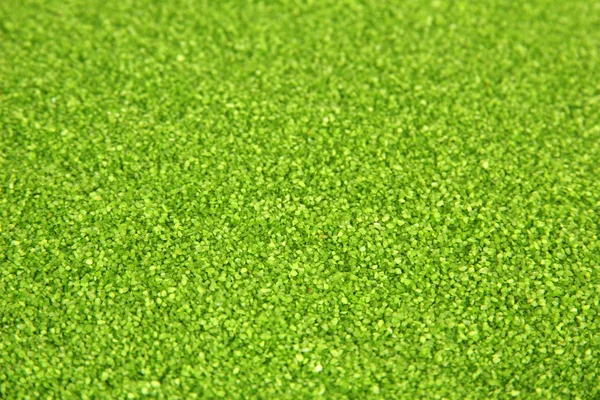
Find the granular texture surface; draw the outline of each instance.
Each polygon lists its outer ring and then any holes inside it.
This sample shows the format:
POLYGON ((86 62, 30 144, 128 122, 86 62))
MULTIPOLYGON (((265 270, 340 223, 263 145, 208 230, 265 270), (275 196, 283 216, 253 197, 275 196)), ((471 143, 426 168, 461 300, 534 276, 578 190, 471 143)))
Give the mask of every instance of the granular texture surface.
POLYGON ((467 1, 305 0, 256 1, 8 0, 0 2, 0 399, 240 398, 289 399, 315 398, 342 399, 599 399, 600 393, 600 4, 597 0, 467 1))

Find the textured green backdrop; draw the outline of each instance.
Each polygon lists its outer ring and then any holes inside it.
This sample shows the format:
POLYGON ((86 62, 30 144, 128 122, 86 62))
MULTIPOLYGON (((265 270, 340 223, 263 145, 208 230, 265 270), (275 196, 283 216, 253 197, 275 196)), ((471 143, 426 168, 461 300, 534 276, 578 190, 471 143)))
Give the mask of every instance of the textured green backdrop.
POLYGON ((255 1, 5 0, 0 3, 0 398, 189 398, 468 399, 599 399, 600 393, 600 7, 599 1, 468 1, 255 1))

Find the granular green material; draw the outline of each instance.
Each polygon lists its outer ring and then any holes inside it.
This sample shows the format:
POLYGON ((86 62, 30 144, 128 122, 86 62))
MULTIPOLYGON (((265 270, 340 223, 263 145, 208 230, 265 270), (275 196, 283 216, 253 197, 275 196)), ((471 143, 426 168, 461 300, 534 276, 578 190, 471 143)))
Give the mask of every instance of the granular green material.
POLYGON ((305 0, 256 1, 8 0, 0 2, 0 399, 241 398, 284 399, 600 399, 600 2, 593 0, 469 1, 305 0))

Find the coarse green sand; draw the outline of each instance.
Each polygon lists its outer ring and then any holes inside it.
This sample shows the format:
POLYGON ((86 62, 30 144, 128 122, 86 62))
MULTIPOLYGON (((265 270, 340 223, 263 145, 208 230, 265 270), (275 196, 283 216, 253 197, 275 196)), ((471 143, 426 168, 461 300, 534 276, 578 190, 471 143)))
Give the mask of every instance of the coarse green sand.
POLYGON ((467 1, 305 0, 258 1, 8 0, 0 2, 0 399, 246 398, 251 399, 600 399, 600 3, 596 0, 467 1))

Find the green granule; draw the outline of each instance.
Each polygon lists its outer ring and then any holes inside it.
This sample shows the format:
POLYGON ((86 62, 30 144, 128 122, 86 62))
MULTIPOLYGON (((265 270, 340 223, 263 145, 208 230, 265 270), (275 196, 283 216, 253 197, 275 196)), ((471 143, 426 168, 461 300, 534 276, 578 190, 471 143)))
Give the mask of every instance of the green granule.
POLYGON ((0 3, 0 399, 256 398, 261 399, 599 399, 600 393, 600 2, 591 0, 474 1, 298 0, 163 0, 7 0, 0 3))

